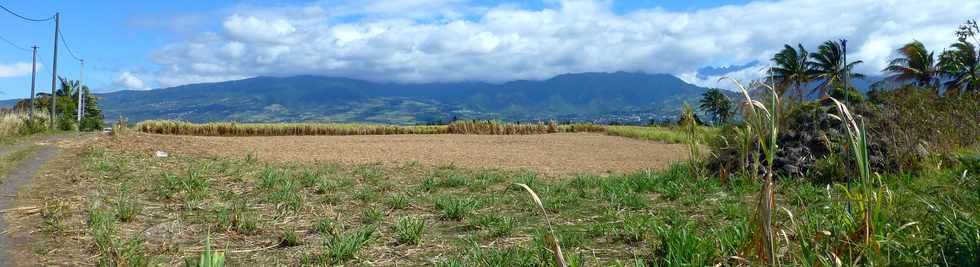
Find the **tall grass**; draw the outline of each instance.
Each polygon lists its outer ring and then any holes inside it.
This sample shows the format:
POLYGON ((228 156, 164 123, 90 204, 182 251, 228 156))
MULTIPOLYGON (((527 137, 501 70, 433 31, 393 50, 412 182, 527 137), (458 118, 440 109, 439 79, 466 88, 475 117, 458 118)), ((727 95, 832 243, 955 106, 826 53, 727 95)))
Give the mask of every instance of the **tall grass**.
POLYGON ((686 103, 683 104, 683 126, 686 136, 685 140, 689 150, 689 161, 690 169, 695 178, 699 178, 703 176, 703 165, 701 161, 700 148, 699 136, 697 132, 697 123, 695 119, 695 115, 693 109, 686 103))
MULTIPOLYGON (((633 139, 657 141, 674 144, 687 143, 689 135, 684 130, 673 127, 647 126, 608 126, 605 133, 608 135, 624 137, 633 139)), ((711 140, 719 135, 719 129, 714 127, 697 126, 696 131, 700 140, 711 140)))
POLYGON ((270 124, 213 123, 195 124, 186 122, 166 120, 152 120, 138 123, 136 127, 139 131, 147 133, 182 135, 209 136, 289 136, 312 135, 380 135, 403 134, 432 134, 445 133, 445 126, 402 126, 359 124, 328 124, 306 123, 270 124))
POLYGON ((541 200, 538 196, 528 185, 520 183, 514 184, 521 187, 527 191, 536 205, 542 212, 543 217, 544 217, 548 227, 548 232, 545 236, 548 248, 554 255, 555 265, 562 267, 567 267, 568 265, 562 252, 560 243, 547 212, 541 200))
POLYGON ((26 111, 8 111, 4 110, 0 112, 0 137, 6 138, 21 135, 31 134, 45 130, 46 128, 45 122, 47 122, 49 118, 48 113, 40 111, 34 112, 34 123, 28 120, 29 116, 26 111))
MULTIPOLYGON (((764 165, 762 176, 763 186, 758 199, 754 221, 756 225, 756 229, 753 239, 753 243, 756 247, 756 253, 771 266, 775 266, 775 243, 772 219, 774 206, 774 197, 773 168, 776 154, 778 150, 779 100, 779 96, 771 86, 764 84, 757 84, 768 90, 769 97, 768 106, 759 101, 752 99, 747 89, 738 80, 730 79, 739 89, 744 97, 742 104, 743 115, 746 122, 745 131, 758 144, 765 162, 760 162, 758 155, 754 157, 756 166, 764 165)), ((753 172, 752 175, 758 175, 758 172, 753 172)))
POLYGON ((138 123, 136 127, 140 132, 161 134, 208 136, 306 136, 319 135, 332 136, 355 135, 389 135, 412 134, 472 134, 495 135, 519 135, 570 132, 594 132, 601 133, 606 131, 606 127, 601 125, 587 124, 573 124, 559 125, 553 122, 547 123, 539 123, 519 124, 494 121, 457 121, 447 125, 403 126, 372 124, 336 124, 314 123, 284 123, 280 124, 264 123, 213 123, 197 124, 185 122, 168 120, 152 120, 138 123))
POLYGON ((840 114, 840 117, 834 116, 844 122, 848 137, 847 139, 852 149, 849 149, 853 154, 861 184, 857 190, 845 189, 850 199, 858 201, 860 209, 863 210, 862 238, 867 246, 874 246, 873 229, 874 223, 877 220, 879 208, 881 204, 879 198, 883 192, 876 192, 873 187, 874 183, 871 176, 868 146, 868 140, 866 128, 863 119, 859 125, 847 107, 836 99, 830 98, 835 104, 840 114))

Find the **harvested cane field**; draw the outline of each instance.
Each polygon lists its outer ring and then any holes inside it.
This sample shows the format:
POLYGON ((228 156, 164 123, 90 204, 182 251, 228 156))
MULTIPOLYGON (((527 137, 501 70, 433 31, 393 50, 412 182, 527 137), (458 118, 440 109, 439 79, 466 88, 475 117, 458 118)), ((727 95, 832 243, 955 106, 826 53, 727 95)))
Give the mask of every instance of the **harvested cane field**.
POLYGON ((457 134, 417 135, 313 136, 253 137, 209 137, 136 134, 116 146, 150 153, 160 149, 176 156, 203 155, 218 157, 249 155, 263 161, 336 162, 347 164, 363 164, 376 163, 393 164, 416 163, 431 166, 454 166, 470 168, 526 169, 546 173, 587 173, 622 172, 651 169, 661 169, 686 158, 687 148, 681 144, 670 144, 589 133, 561 133, 555 134, 521 135, 461 135, 457 134))
POLYGON ((209 136, 293 136, 316 135, 340 136, 349 135, 391 135, 414 134, 469 134, 492 135, 519 135, 573 132, 606 132, 607 126, 589 124, 566 124, 560 125, 553 122, 545 123, 526 123, 522 124, 491 121, 456 121, 446 125, 429 125, 407 126, 369 124, 296 123, 280 124, 245 123, 213 123, 197 124, 179 121, 161 120, 140 122, 136 127, 139 131, 148 133, 182 135, 209 136))

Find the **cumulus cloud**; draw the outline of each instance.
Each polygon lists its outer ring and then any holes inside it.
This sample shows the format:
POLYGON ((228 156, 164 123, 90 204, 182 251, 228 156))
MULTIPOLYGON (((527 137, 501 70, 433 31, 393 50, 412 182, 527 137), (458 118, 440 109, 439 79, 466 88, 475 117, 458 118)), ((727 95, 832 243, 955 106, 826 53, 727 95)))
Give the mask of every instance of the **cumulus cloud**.
POLYGON ((697 74, 698 68, 762 62, 753 67, 740 69, 729 75, 749 79, 761 77, 759 69, 785 43, 800 43, 812 49, 825 40, 844 38, 849 39, 850 57, 866 61, 857 70, 876 75, 894 55, 894 49, 914 39, 921 41, 930 49, 939 50, 955 40, 953 33, 959 23, 980 13, 980 2, 965 0, 936 1, 886 0, 823 1, 809 0, 766 1, 681 12, 652 8, 619 13, 613 11, 611 1, 547 1, 544 9, 528 9, 513 5, 481 6, 463 1, 426 0, 422 1, 350 1, 335 5, 292 6, 272 8, 240 8, 223 18, 221 31, 201 33, 191 39, 165 46, 154 53, 151 59, 163 68, 156 76, 162 87, 188 83, 220 81, 262 75, 316 74, 398 82, 419 82, 472 80, 496 82, 520 79, 542 79, 563 73, 584 72, 641 71, 651 73, 671 73, 697 84, 711 86, 716 78, 697 74))
POLYGON ((149 89, 142 79, 130 72, 126 71, 121 73, 116 79, 113 83, 116 86, 122 87, 127 89, 136 90, 145 90, 149 89))
MULTIPOLYGON (((18 63, 4 64, 0 64, 0 78, 4 78, 15 77, 21 76, 30 75, 32 72, 31 68, 32 64, 28 62, 16 62, 18 63)), ((37 68, 40 69, 40 64, 37 68)))

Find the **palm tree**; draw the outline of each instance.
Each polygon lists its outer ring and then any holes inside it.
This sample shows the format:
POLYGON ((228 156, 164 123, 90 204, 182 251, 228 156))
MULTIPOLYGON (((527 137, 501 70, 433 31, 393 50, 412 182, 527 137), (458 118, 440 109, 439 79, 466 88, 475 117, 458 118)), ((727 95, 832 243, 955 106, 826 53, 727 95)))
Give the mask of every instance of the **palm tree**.
POLYGON ((818 47, 818 51, 810 54, 810 56, 813 60, 810 67, 812 71, 813 78, 822 81, 813 91, 819 90, 822 96, 828 96, 829 92, 832 88, 845 87, 844 82, 844 73, 848 74, 850 78, 861 79, 865 77, 862 73, 853 73, 853 68, 858 64, 864 63, 861 61, 852 61, 848 63, 844 64, 844 52, 841 44, 837 41, 826 41, 818 47))
POLYGON ((80 82, 76 80, 69 80, 63 77, 59 77, 60 86, 56 92, 56 96, 75 96, 80 85, 80 82))
POLYGON ((799 51, 788 45, 784 45, 784 49, 778 53, 771 59, 776 65, 770 69, 772 78, 780 90, 779 94, 783 95, 787 89, 791 86, 795 87, 795 92, 801 103, 802 103, 804 96, 802 87, 810 82, 812 74, 810 66, 812 64, 808 60, 808 54, 805 48, 800 44, 798 44, 799 51))
POLYGON ((980 73, 977 72, 980 67, 980 62, 978 62, 978 54, 974 45, 968 42, 962 40, 950 46, 951 50, 944 51, 939 58, 939 68, 943 76, 947 76, 948 80, 945 84, 947 93, 956 94, 961 91, 980 90, 980 73))
POLYGON ((726 123, 734 113, 732 103, 730 99, 722 93, 720 89, 714 88, 708 90, 702 94, 702 98, 700 101, 700 109, 712 115, 716 124, 722 123, 726 123))
POLYGON ((932 87, 938 91, 938 77, 940 73, 938 66, 935 63, 933 53, 928 51, 922 43, 918 41, 914 41, 901 47, 898 51, 901 56, 891 61, 889 65, 883 70, 894 74, 889 78, 898 81, 913 81, 920 86, 932 87))

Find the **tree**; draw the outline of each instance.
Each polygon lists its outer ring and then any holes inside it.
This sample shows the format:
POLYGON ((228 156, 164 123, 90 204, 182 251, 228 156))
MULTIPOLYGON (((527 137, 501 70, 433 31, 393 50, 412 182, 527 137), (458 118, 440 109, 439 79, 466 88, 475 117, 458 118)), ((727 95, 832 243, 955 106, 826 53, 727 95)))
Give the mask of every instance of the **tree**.
POLYGON ((818 47, 818 51, 810 54, 810 56, 813 60, 810 67, 812 70, 813 79, 822 81, 814 90, 820 92, 822 96, 827 96, 833 88, 851 86, 844 84, 845 72, 849 78, 862 79, 865 77, 862 73, 853 73, 853 68, 858 64, 864 63, 861 60, 844 63, 844 52, 841 43, 837 41, 826 41, 818 47))
POLYGON ((952 94, 956 94, 962 91, 977 90, 980 85, 980 77, 978 77, 978 68, 980 68, 978 61, 977 52, 974 45, 968 42, 961 41, 950 46, 951 50, 944 51, 939 58, 939 67, 943 76, 948 80, 944 84, 946 88, 946 92, 952 94))
POLYGON ((811 65, 807 51, 801 44, 798 44, 799 51, 787 44, 782 51, 778 53, 771 59, 776 65, 770 69, 772 79, 780 90, 779 94, 784 95, 786 90, 791 86, 795 89, 799 102, 803 103, 804 95, 802 87, 810 82, 812 76, 811 65))
POLYGON ((55 91, 57 96, 69 96, 73 97, 77 95, 77 90, 80 86, 80 82, 76 80, 69 80, 63 77, 58 77, 60 84, 59 88, 55 91))
POLYGON ((942 74, 947 81, 945 84, 947 94, 956 94, 967 91, 976 91, 980 90, 980 74, 977 73, 980 68, 980 51, 977 51, 977 47, 980 46, 980 39, 977 38, 977 34, 980 33, 980 27, 975 20, 967 20, 956 32, 959 42, 955 43, 950 46, 951 50, 945 51, 940 55, 939 63, 942 74))
POLYGON ((732 102, 720 89, 714 88, 708 90, 702 94, 702 98, 700 101, 700 109, 713 117, 713 121, 717 124, 727 123, 730 118, 734 113, 732 102))
POLYGON ((893 73, 889 78, 898 81, 914 81, 916 85, 926 87, 931 87, 938 90, 938 80, 939 69, 935 63, 933 52, 928 51, 922 43, 918 41, 912 41, 897 50, 901 56, 891 61, 889 65, 883 71, 893 73))
POLYGON ((99 130, 105 127, 104 117, 99 107, 97 98, 92 94, 87 86, 82 86, 81 88, 84 98, 85 98, 83 107, 84 111, 82 120, 79 126, 80 130, 99 130))

